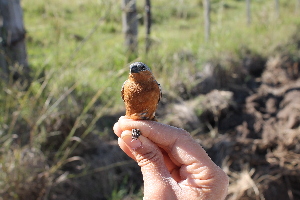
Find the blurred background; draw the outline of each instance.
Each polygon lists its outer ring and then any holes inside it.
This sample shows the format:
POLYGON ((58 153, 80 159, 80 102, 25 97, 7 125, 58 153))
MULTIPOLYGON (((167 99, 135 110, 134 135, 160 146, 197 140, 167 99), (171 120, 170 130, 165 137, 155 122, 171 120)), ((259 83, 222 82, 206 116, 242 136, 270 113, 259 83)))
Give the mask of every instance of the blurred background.
POLYGON ((139 167, 119 149, 112 126, 125 112, 120 90, 129 73, 129 64, 140 60, 148 65, 162 87, 163 96, 156 113, 159 122, 186 129, 211 157, 230 177, 228 200, 247 200, 300 199, 300 33, 300 0, 158 0, 152 1, 118 0, 45 0, 0 0, 0 113, 0 199, 42 200, 85 200, 134 200, 143 198, 143 183, 139 167))

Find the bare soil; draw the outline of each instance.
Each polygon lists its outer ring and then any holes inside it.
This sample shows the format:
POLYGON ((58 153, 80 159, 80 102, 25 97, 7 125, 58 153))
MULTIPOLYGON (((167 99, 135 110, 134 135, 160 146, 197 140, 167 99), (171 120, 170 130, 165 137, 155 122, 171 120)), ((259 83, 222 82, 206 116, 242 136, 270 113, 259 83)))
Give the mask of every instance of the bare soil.
POLYGON ((227 172, 230 178, 230 183, 228 199, 264 199, 268 200, 279 199, 300 199, 300 67, 299 56, 298 60, 289 55, 280 55, 268 58, 261 75, 256 73, 255 76, 251 76, 249 81, 244 84, 228 84, 224 89, 220 88, 211 91, 206 95, 202 104, 204 112, 200 116, 200 120, 204 125, 202 131, 205 130, 209 133, 211 137, 206 135, 194 136, 199 138, 201 143, 207 150, 212 159, 227 172))

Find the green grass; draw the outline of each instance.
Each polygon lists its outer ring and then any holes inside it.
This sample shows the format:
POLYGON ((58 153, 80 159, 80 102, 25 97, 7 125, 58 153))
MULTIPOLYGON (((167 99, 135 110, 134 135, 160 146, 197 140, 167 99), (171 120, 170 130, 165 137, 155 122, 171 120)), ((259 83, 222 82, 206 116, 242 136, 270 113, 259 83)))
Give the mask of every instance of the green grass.
MULTIPOLYGON (((89 96, 101 88, 107 88, 104 95, 100 97, 103 101, 115 99, 117 104, 122 104, 119 95, 119 89, 126 78, 128 62, 130 62, 124 52, 121 18, 120 1, 75 1, 71 3, 67 1, 36 2, 32 7, 33 0, 23 0, 25 24, 28 32, 28 50, 30 65, 36 70, 52 70, 56 75, 52 80, 55 88, 78 82, 80 86, 77 90, 77 95, 89 96)), ((179 0, 171 4, 163 0, 152 2, 153 24, 151 37, 153 41, 152 49, 146 57, 144 53, 144 27, 139 26, 139 56, 137 60, 145 61, 150 66, 164 86, 171 88, 167 76, 176 73, 181 66, 188 64, 174 61, 174 57, 178 52, 189 51, 196 59, 196 63, 187 66, 193 70, 201 70, 203 63, 225 52, 237 53, 243 45, 264 56, 270 54, 278 44, 286 42, 291 34, 295 32, 300 21, 295 12, 293 2, 289 1, 283 1, 280 8, 281 14, 279 19, 275 18, 274 1, 252 1, 252 25, 248 26, 246 22, 245 1, 212 1, 211 32, 211 38, 209 42, 204 42, 202 4, 200 0, 193 0, 187 4, 179 0)), ((139 17, 143 16, 143 2, 138 2, 139 17)))
MULTIPOLYGON (((5 189, 0 190, 0 194, 9 194, 11 198, 18 199, 19 191, 16 187, 31 177, 29 169, 20 164, 20 154, 28 148, 33 148, 39 151, 47 141, 50 135, 64 134, 64 141, 60 141, 58 146, 49 143, 49 149, 42 151, 41 155, 51 159, 49 168, 44 166, 38 169, 49 172, 49 177, 53 178, 79 145, 73 140, 76 136, 82 139, 91 132, 96 131, 97 120, 104 115, 122 111, 124 107, 120 95, 120 89, 127 76, 129 63, 133 61, 127 57, 124 46, 124 38, 122 33, 121 6, 119 0, 103 1, 82 0, 68 1, 54 0, 50 1, 28 0, 22 0, 22 4, 27 37, 28 60, 32 69, 33 82, 27 91, 23 91, 13 84, 1 83, 3 89, 0 94, 1 109, 0 124, 0 140, 1 148, 0 165, 7 175, 14 173, 17 169, 19 179, 9 179, 9 176, 0 176, 0 186, 10 183, 5 189), (71 127, 63 127, 65 122, 71 127), (3 152, 12 152, 7 155, 3 152)), ((202 0, 192 0, 188 2, 180 0, 172 1, 158 0, 152 2, 153 25, 151 34, 152 46, 147 56, 144 51, 145 31, 143 26, 139 25, 139 48, 138 57, 134 61, 142 61, 149 65, 165 91, 176 91, 177 82, 182 82, 188 86, 192 85, 190 77, 202 69, 205 62, 230 55, 238 57, 243 46, 262 56, 269 56, 279 44, 285 44, 296 31, 300 23, 299 13, 295 12, 295 1, 285 0, 280 2, 280 18, 276 18, 274 8, 274 1, 252 0, 252 23, 249 27, 246 22, 245 1, 229 0, 212 0, 211 31, 210 41, 204 41, 202 0)), ((119 191, 113 190, 112 200, 124 195, 124 190, 119 191)), ((143 1, 138 1, 138 12, 142 22, 143 10, 143 1)), ((105 136, 106 132, 98 135, 105 136)))

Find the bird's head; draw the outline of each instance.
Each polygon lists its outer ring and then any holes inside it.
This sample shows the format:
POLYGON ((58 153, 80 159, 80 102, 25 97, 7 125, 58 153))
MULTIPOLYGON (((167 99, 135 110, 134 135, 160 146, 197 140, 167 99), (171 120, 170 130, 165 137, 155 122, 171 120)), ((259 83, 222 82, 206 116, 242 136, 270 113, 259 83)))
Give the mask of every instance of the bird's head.
POLYGON ((149 67, 145 64, 141 62, 135 62, 130 65, 130 72, 129 77, 135 81, 137 82, 141 82, 150 81, 154 79, 153 75, 149 67))
POLYGON ((139 73, 144 71, 148 71, 151 72, 150 68, 145 64, 141 62, 134 62, 136 63, 132 63, 130 66, 130 72, 131 74, 135 73, 139 73))

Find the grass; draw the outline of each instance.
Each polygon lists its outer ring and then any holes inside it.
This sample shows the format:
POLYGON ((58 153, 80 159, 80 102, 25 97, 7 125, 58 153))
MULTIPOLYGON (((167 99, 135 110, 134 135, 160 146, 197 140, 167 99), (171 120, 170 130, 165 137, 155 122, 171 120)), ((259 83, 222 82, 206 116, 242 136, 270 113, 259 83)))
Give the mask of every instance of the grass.
MULTIPOLYGON (((43 194, 36 194, 42 196, 49 192, 49 180, 53 180, 61 174, 61 169, 74 155, 73 153, 89 133, 96 132, 102 139, 112 131, 97 132, 97 121, 103 116, 122 111, 124 106, 120 96, 120 89, 128 73, 128 64, 133 61, 126 56, 123 44, 124 40, 122 32, 121 7, 118 0, 105 1, 101 0, 96 1, 88 0, 63 1, 55 0, 51 1, 23 0, 22 4, 27 35, 27 47, 29 63, 32 69, 33 81, 28 90, 24 91, 15 84, 11 83, 1 82, 2 90, 0 94, 1 109, 0 125, 0 167, 4 172, 0 177, 0 193, 12 199, 20 199, 24 192, 23 186, 38 177, 43 177, 47 180, 39 179, 45 185, 43 194), (34 172, 24 164, 21 156, 25 152, 39 152, 37 158, 43 160, 43 165, 37 166, 34 172), (53 142, 50 137, 59 135, 63 136, 61 140, 53 142), (16 173, 15 177, 9 176, 16 173)), ((187 4, 181 0, 171 2, 164 0, 152 1, 153 26, 151 35, 152 45, 150 52, 146 55, 144 51, 144 27, 140 24, 139 31, 139 52, 137 60, 143 61, 149 65, 163 87, 164 92, 176 90, 178 80, 188 86, 192 85, 190 77, 199 71, 207 61, 228 55, 239 56, 242 47, 246 47, 263 56, 269 56, 278 45, 286 43, 291 35, 295 33, 300 23, 299 13, 295 12, 294 1, 281 1, 280 10, 280 18, 276 18, 273 1, 252 0, 252 23, 249 27, 246 22, 245 2, 234 0, 212 0, 211 33, 210 41, 204 41, 202 0, 192 0, 187 4)), ((119 191, 112 190, 112 199, 118 198, 126 193, 123 189, 119 191)), ((143 15, 143 2, 139 1, 137 6, 141 22, 143 15)))
MULTIPOLYGON (((110 99, 118 99, 116 104, 122 104, 118 92, 120 86, 127 76, 126 67, 129 61, 124 53, 120 4, 116 1, 90 1, 84 2, 76 1, 71 5, 67 2, 56 1, 45 3, 39 2, 36 6, 31 6, 32 0, 23 0, 25 22, 29 37, 28 48, 30 63, 34 69, 54 70, 59 75, 54 82, 55 85, 66 85, 75 80, 81 85, 78 94, 85 96, 96 91, 101 87, 107 87, 106 94, 101 96, 106 101, 110 99), (107 83, 107 80, 114 80, 113 83, 107 83)), ((238 52, 241 46, 246 46, 250 49, 261 54, 266 55, 270 53, 278 43, 284 43, 289 37, 285 34, 291 34, 296 31, 296 24, 300 24, 293 10, 293 2, 286 1, 281 4, 281 12, 287 14, 281 14, 281 19, 276 19, 273 2, 253 1, 252 6, 252 26, 247 26, 245 14, 245 1, 212 1, 212 23, 211 38, 209 42, 204 42, 202 8, 201 1, 190 1, 188 5, 179 0, 174 5, 170 5, 162 0, 152 3, 153 16, 154 22, 151 35, 153 42, 152 51, 146 56, 143 49, 144 41, 144 28, 140 25, 139 32, 139 55, 138 60, 143 60, 150 65, 164 86, 170 87, 164 77, 174 70, 184 63, 173 63, 174 54, 183 51, 188 51, 197 58, 196 64, 190 66, 197 70, 201 69, 203 63, 225 52, 238 52), (161 73, 163 67, 167 73, 161 73)), ((138 2, 139 17, 143 16, 143 4, 138 2)))

